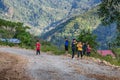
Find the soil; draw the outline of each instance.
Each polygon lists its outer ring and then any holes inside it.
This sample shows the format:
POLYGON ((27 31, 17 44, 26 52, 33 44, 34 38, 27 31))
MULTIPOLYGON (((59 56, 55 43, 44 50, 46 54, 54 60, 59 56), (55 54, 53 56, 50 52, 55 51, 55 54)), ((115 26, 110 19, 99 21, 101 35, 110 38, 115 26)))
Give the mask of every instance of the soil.
POLYGON ((26 73, 25 68, 26 67, 24 67, 27 62, 27 60, 20 57, 16 55, 11 54, 3 52, 0 52, 0 80, 30 80, 30 79, 26 73))

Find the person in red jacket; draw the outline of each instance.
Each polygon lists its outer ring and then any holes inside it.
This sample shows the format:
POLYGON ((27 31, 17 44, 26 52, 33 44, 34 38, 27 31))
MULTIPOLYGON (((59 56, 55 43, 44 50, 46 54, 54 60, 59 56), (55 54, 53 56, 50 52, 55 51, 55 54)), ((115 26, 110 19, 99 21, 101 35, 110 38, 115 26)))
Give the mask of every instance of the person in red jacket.
POLYGON ((39 40, 37 40, 36 45, 36 55, 38 55, 39 54, 40 56, 40 45, 41 47, 39 40))

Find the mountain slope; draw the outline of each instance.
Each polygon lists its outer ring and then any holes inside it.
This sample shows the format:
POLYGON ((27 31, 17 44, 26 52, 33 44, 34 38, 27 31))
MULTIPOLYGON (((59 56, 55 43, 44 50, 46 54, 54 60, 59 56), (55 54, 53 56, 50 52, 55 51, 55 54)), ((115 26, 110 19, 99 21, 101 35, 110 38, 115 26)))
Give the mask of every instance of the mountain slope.
POLYGON ((86 11, 92 7, 93 7, 101 1, 99 0, 0 0, 0 17, 6 19, 17 21, 21 21, 29 25, 34 26, 31 32, 36 32, 34 33, 40 34, 42 32, 43 28, 44 28, 50 24, 51 24, 66 17, 67 16, 75 15, 78 14, 82 13, 86 11))
MULTIPOLYGON (((97 27, 100 23, 100 19, 98 17, 96 13, 97 9, 93 9, 95 10, 91 10, 85 13, 78 16, 73 17, 67 20, 65 21, 67 22, 64 22, 57 26, 53 29, 44 34, 43 33, 43 38, 47 40, 53 41, 57 39, 61 39, 60 38, 63 39, 66 37, 68 37, 70 39, 75 38, 78 34, 79 36, 80 31, 84 29, 88 30, 89 29, 92 31, 97 28, 97 27)), ((63 40, 59 40, 61 41, 63 40)))
POLYGON ((98 48, 101 49, 107 49, 108 47, 108 43, 109 43, 114 40, 116 33, 116 25, 115 23, 107 26, 103 26, 101 23, 99 16, 98 18, 97 9, 99 7, 95 7, 97 8, 94 8, 85 13, 78 16, 73 17, 60 24, 54 28, 44 34, 43 34, 42 38, 54 43, 55 44, 59 46, 63 45, 64 41, 64 37, 65 39, 66 37, 70 40, 72 40, 72 39, 77 37, 82 30, 89 30, 94 34, 97 36, 97 42, 100 44, 98 48))

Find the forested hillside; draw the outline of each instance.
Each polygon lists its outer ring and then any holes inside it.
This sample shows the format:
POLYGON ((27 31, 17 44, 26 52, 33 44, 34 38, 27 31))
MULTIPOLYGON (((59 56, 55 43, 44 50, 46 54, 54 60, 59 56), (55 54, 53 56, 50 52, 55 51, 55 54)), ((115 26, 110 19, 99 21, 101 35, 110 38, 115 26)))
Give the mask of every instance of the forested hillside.
POLYGON ((0 17, 6 19, 14 21, 19 21, 31 26, 32 26, 32 31, 30 31, 34 34, 39 34, 39 36, 42 31, 43 29, 44 28, 55 22, 60 20, 66 17, 71 17, 71 16, 80 14, 84 12, 97 5, 100 1, 101 0, 0 0, 0 17))
MULTIPOLYGON (((100 0, 11 0, 13 1, 7 0, 0 0, 0 17, 3 19, 5 19, 13 21, 19 21, 25 24, 26 25, 31 26, 30 32, 35 35, 42 35, 42 38, 46 40, 51 41, 56 44, 59 45, 62 43, 63 43, 65 37, 69 38, 71 40, 72 38, 76 38, 82 30, 89 30, 94 33, 97 37, 97 41, 100 43, 105 44, 100 46, 105 46, 115 38, 116 32, 116 25, 115 23, 108 25, 108 27, 103 26, 101 23, 98 13, 97 7, 100 2, 100 0), (95 9, 92 9, 93 8, 95 9), (115 27, 112 27, 113 26, 115 27)), ((7 36, 9 36, 8 34, 7 36)))
POLYGON ((63 41, 65 37, 70 38, 68 39, 76 38, 76 35, 77 37, 82 30, 86 30, 87 32, 88 28, 91 32, 92 31, 97 28, 97 27, 100 23, 100 20, 97 15, 96 10, 98 9, 94 8, 96 9, 93 9, 87 12, 86 13, 79 16, 73 17, 68 20, 65 22, 59 25, 54 29, 53 28, 50 32, 49 30, 46 34, 44 34, 43 38, 49 40, 53 41, 56 40, 63 39, 63 41))
POLYGON ((116 24, 113 23, 113 24, 107 26, 103 26, 101 23, 100 19, 97 13, 98 11, 98 7, 97 7, 95 8, 94 8, 85 13, 78 16, 73 17, 60 24, 50 31, 46 32, 48 33, 43 34, 42 38, 52 42, 55 44, 60 46, 60 45, 64 43, 64 39, 67 38, 70 40, 74 39, 72 38, 77 38, 81 31, 85 30, 86 31, 90 30, 92 34, 93 33, 95 35, 96 35, 98 44, 103 44, 98 46, 100 47, 98 48, 103 49, 109 48, 108 47, 108 43, 109 43, 113 40, 114 40, 116 33, 116 24))

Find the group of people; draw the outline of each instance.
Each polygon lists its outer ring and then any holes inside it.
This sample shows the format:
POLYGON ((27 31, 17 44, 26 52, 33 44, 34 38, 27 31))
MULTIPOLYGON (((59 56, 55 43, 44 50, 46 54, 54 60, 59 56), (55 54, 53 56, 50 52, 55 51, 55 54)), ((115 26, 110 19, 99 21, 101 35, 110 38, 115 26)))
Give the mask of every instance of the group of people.
MULTIPOLYGON (((83 55, 85 55, 90 56, 91 50, 91 48, 89 44, 87 43, 83 43, 79 41, 78 41, 75 39, 74 38, 71 45, 72 53, 72 60, 77 52, 77 55, 78 59, 80 55, 82 59, 83 55)), ((36 55, 40 55, 40 49, 41 43, 40 45, 39 39, 36 43, 36 55)), ((65 39, 65 49, 68 54, 69 43, 68 39, 65 39)))
MULTIPOLYGON (((91 48, 89 44, 87 43, 83 43, 79 41, 78 41, 75 39, 74 38, 71 45, 72 53, 72 60, 77 52, 77 55, 78 59, 80 55, 82 59, 83 55, 85 55, 90 56, 91 50, 91 48)), ((65 39, 65 47, 66 53, 67 51, 68 53, 69 43, 68 39, 65 39)))

